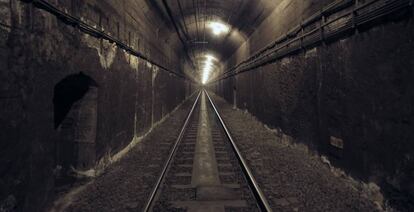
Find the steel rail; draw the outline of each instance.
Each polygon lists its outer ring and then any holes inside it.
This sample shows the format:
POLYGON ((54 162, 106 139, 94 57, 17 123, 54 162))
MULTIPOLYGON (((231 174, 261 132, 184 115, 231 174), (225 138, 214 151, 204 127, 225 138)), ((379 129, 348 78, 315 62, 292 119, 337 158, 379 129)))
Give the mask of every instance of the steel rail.
POLYGON ((172 150, 169 155, 167 160, 161 173, 161 174, 157 180, 157 181, 146 204, 143 211, 148 212, 146 211, 151 211, 150 210, 161 185, 173 159, 180 143, 183 137, 188 124, 191 117, 198 102, 199 98, 201 94, 201 90, 197 96, 195 101, 190 111, 189 112, 185 121, 178 137, 174 145, 172 150))
POLYGON ((272 210, 266 198, 260 188, 245 160, 242 156, 227 127, 224 121, 221 117, 215 105, 206 90, 203 90, 207 96, 211 105, 213 108, 225 132, 226 136, 229 140, 231 144, 233 151, 234 151, 239 162, 243 172, 246 180, 256 200, 257 204, 259 208, 262 212, 271 212, 272 210))

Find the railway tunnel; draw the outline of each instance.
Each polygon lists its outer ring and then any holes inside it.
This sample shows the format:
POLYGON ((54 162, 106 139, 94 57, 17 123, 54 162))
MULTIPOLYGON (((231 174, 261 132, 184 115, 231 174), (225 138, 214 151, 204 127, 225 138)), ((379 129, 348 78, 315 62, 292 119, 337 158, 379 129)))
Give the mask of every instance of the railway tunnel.
POLYGON ((414 211, 414 25, 413 0, 115 0, 0 0, 0 211, 224 211, 414 211))

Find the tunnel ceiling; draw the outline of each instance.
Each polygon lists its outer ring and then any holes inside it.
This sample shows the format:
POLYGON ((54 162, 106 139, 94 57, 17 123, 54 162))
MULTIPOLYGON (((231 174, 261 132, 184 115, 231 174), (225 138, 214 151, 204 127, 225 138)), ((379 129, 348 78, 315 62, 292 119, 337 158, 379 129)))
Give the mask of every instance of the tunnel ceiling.
POLYGON ((251 34, 255 29, 272 11, 279 4, 280 0, 154 0, 149 2, 156 7, 163 18, 167 18, 169 22, 173 25, 176 32, 181 39, 174 42, 180 42, 183 48, 194 66, 195 67, 185 72, 192 78, 202 81, 206 71, 210 72, 204 80, 211 77, 220 71, 221 64, 229 58, 251 34), (214 57, 206 57, 206 55, 210 55, 214 57))

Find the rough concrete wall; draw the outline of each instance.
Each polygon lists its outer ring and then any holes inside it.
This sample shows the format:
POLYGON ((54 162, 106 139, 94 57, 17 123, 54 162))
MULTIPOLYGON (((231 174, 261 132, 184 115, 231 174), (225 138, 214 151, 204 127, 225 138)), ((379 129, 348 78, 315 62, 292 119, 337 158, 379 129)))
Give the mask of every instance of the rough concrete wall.
MULTIPOLYGON (((222 81, 217 92, 232 103, 236 87, 237 104, 239 108, 246 109, 272 128, 276 128, 293 137, 298 142, 304 143, 321 154, 329 156, 330 160, 355 177, 381 185, 382 191, 397 208, 412 208, 414 195, 414 160, 413 127, 414 113, 412 105, 414 101, 414 40, 414 22, 410 15, 396 21, 386 22, 333 43, 318 47, 296 55, 287 57, 275 62, 222 81)), ((262 32, 250 38, 247 45, 252 49, 260 48, 266 43, 261 41, 261 34, 269 37, 266 30, 271 28, 268 21, 259 27, 262 32)), ((290 24, 291 18, 274 18, 272 24, 284 26, 290 24)), ((287 10, 279 15, 282 17, 303 14, 301 9, 294 11, 287 10)), ((288 30, 282 28, 274 33, 276 37, 288 30)), ((230 59, 229 67, 241 61, 230 59)))
POLYGON ((324 6, 335 1, 336 0, 314 0, 302 1, 280 0, 280 2, 273 11, 255 30, 247 40, 226 62, 226 67, 231 67, 248 58, 248 57, 286 33, 292 28, 299 24, 304 20, 318 11, 324 6))
MULTIPOLYGON (((0 124, 2 131, 0 135, 0 208, 19 211, 40 211, 54 195, 55 181, 57 172, 57 147, 62 138, 59 127, 54 127, 54 87, 64 79, 78 76, 80 72, 96 82, 97 96, 96 126, 92 126, 94 121, 86 122, 89 127, 96 127, 96 135, 88 129, 75 133, 89 137, 97 136, 92 142, 90 152, 85 152, 81 149, 75 154, 94 155, 93 165, 124 148, 134 138, 142 135, 164 116, 173 110, 178 104, 184 100, 189 83, 125 52, 115 45, 103 40, 92 37, 62 22, 49 13, 22 2, 14 0, 0 0, 0 90, 0 124)), ((144 1, 134 1, 129 5, 124 2, 115 1, 67 0, 65 1, 51 1, 62 9, 93 25, 100 25, 113 35, 171 70, 180 72, 180 68, 176 65, 180 63, 179 55, 166 41, 170 35, 165 31, 156 30, 158 26, 167 29, 161 21, 154 18, 144 1)), ((79 110, 76 114, 89 112, 85 110, 79 110)), ((92 110, 90 117, 94 117, 92 110)), ((86 116, 79 116, 80 120, 86 116)))

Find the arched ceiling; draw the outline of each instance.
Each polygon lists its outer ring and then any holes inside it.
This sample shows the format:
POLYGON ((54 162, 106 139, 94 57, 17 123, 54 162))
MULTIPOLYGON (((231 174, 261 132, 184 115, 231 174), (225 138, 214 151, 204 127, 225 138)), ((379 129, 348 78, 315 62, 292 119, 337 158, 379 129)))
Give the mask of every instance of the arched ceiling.
POLYGON ((170 20, 168 20, 173 26, 180 39, 175 42, 181 42, 182 47, 188 56, 188 60, 195 66, 186 72, 192 78, 203 82, 203 72, 210 71, 210 77, 218 73, 221 68, 221 64, 237 50, 256 28, 273 10, 281 0, 148 0, 154 7, 158 8, 161 16, 170 20), (228 28, 228 30, 224 30, 219 34, 215 34, 212 23, 219 23, 228 28), (213 66, 210 68, 205 68, 207 62, 207 66, 213 66), (213 55, 214 60, 210 59, 213 55))

